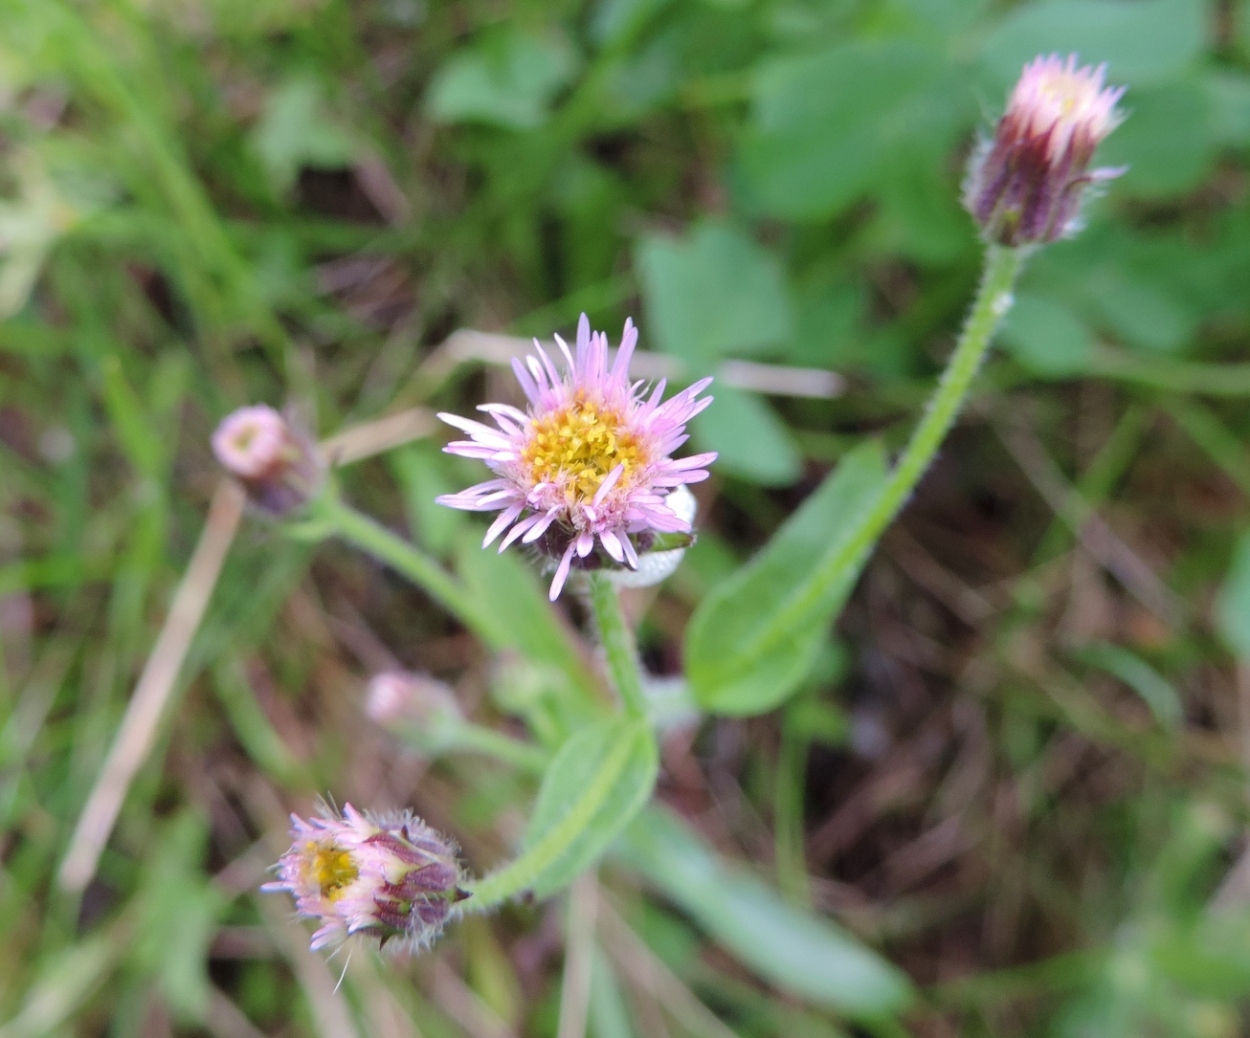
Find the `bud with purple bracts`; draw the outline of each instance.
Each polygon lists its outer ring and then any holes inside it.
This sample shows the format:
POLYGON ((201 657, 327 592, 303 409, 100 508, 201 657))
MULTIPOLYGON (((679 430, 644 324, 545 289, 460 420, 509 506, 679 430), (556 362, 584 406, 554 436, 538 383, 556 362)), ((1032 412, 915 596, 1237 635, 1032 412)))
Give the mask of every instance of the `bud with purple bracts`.
POLYGON ((1116 107, 1125 89, 1104 87, 1105 66, 1078 68, 1075 54, 1064 60, 1054 54, 1037 58, 1025 67, 992 139, 984 143, 972 157, 964 187, 964 203, 989 243, 1012 247, 1044 244, 1072 234, 1079 229, 1081 205, 1090 187, 1121 175, 1124 168, 1088 169, 1098 144, 1122 122, 1125 115, 1116 107))
POLYGON ((297 509, 317 495, 323 482, 324 468, 315 446, 308 437, 293 427, 281 413, 266 405, 254 405, 237 409, 222 420, 213 434, 211 443, 214 454, 223 468, 240 482, 247 491, 249 500, 262 511, 274 516, 283 516, 297 509))

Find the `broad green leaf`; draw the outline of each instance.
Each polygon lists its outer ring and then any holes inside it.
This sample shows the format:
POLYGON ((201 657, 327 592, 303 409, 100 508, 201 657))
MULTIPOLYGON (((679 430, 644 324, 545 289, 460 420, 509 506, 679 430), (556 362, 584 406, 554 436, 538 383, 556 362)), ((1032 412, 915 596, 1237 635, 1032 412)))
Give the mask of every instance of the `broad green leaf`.
POLYGON ((1049 298, 1021 293, 1005 319, 999 338, 1020 363, 1037 375, 1061 377, 1080 373, 1086 369, 1095 346, 1092 332, 1080 318, 1063 304, 1049 298))
POLYGON ((1206 5, 1189 0, 1059 0, 1047 3, 1022 4, 1013 8, 985 39, 981 59, 1000 87, 1014 82, 1024 64, 1041 53, 1077 53, 1083 62, 1108 64, 1109 81, 1139 85, 1162 82, 1176 75, 1197 58, 1203 49, 1208 14, 1206 5))
POLYGON ((1171 684, 1135 653, 1121 646, 1107 643, 1099 643, 1084 647, 1076 655, 1081 661, 1110 673, 1134 690, 1148 706, 1158 722, 1166 728, 1176 728, 1184 720, 1184 709, 1179 696, 1171 684))
POLYGON ((1250 927, 1245 908, 1228 913, 1203 915, 1189 925, 1167 930, 1156 938, 1151 949, 1153 964, 1166 976, 1184 986, 1188 991, 1222 999, 1237 999, 1250 993, 1250 927))
POLYGON ((546 772, 524 841, 527 850, 533 849, 585 800, 594 789, 596 773, 617 761, 617 774, 584 825, 556 860, 546 867, 533 885, 537 896, 546 897, 569 883, 594 862, 647 802, 653 790, 658 770, 658 750, 647 722, 639 718, 617 717, 587 727, 565 742, 546 772))
POLYGON ((1116 182, 1115 191, 1120 195, 1159 198, 1185 193, 1197 187, 1211 172, 1217 154, 1210 95, 1197 79, 1190 77, 1151 88, 1132 91, 1126 103, 1132 115, 1108 137, 1098 154, 1098 162, 1113 166, 1128 166, 1128 171, 1116 182))
POLYGON ((446 123, 480 122, 516 129, 528 129, 539 125, 548 118, 550 104, 561 89, 571 81, 577 67, 577 56, 568 41, 559 35, 539 35, 518 31, 511 31, 479 43, 472 48, 453 55, 434 75, 427 97, 428 112, 435 121, 446 123))
POLYGON ((309 76, 296 76, 279 85, 267 96, 263 112, 252 134, 252 144, 276 190, 282 193, 291 187, 301 167, 324 168, 341 168, 350 164, 356 149, 350 135, 326 112, 321 84, 309 76))
POLYGON ((1086 283, 1086 293, 1089 303, 1110 330, 1130 346, 1150 353, 1176 353, 1188 343, 1198 323, 1198 319, 1175 293, 1171 285, 1138 275, 1135 271, 1109 263, 1090 273, 1086 283))
POLYGON ((763 485, 786 485, 794 482, 801 473, 802 459, 787 429, 768 404, 757 395, 723 386, 715 389, 715 404, 693 420, 691 427, 700 448, 718 451, 717 471, 763 485))
POLYGON ((1216 600, 1215 615, 1218 630, 1229 647, 1243 660, 1250 660, 1250 533, 1244 533, 1239 540, 1232 563, 1216 600))
POLYGON ((1243 147, 1250 143, 1250 77, 1243 73, 1221 70, 1207 71, 1201 80, 1207 95, 1210 117, 1209 135, 1212 143, 1230 147, 1243 147))
POLYGON ((767 214, 790 218, 820 218, 838 212, 872 187, 877 176, 902 155, 921 150, 936 158, 964 119, 963 94, 950 84, 943 61, 935 51, 909 40, 847 42, 817 53, 777 60, 763 66, 756 78, 751 119, 738 154, 738 167, 749 188, 750 202, 767 214))
POLYGON ((739 715, 757 714, 776 706, 803 681, 827 635, 829 625, 850 592, 859 564, 840 572, 830 573, 830 564, 843 544, 844 534, 875 499, 885 480, 885 463, 880 445, 871 442, 847 454, 836 469, 749 564, 712 591, 696 612, 686 633, 685 654, 687 673, 697 701, 710 711, 739 715), (803 610, 800 620, 781 631, 769 626, 782 607, 802 594, 814 592, 810 606, 803 610))
POLYGON ((681 238, 655 234, 644 237, 638 245, 637 259, 649 329, 661 349, 690 362, 698 370, 727 355, 755 354, 783 343, 791 335, 792 319, 782 268, 776 257, 739 228, 718 222, 699 223, 681 238))
POLYGON ((903 1009, 911 996, 906 976, 832 921, 783 902, 780 894, 744 870, 724 862, 669 811, 651 807, 629 829, 619 847, 621 857, 694 918, 707 933, 768 982, 787 993, 856 1018, 880 1017, 903 1009))

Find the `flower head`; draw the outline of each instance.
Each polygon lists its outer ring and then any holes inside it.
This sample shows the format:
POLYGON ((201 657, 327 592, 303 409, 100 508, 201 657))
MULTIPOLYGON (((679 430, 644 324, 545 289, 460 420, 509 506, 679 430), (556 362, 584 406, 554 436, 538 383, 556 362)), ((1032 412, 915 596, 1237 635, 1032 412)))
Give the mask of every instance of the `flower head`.
POLYGON ((295 897, 298 913, 321 922, 310 943, 313 949, 340 944, 354 934, 376 939, 384 946, 415 951, 430 944, 440 933, 455 903, 467 896, 459 887, 461 873, 454 846, 410 812, 376 815, 358 812, 348 803, 341 815, 328 809, 308 820, 292 815, 291 846, 276 865, 279 880, 263 885, 262 891, 288 891, 295 897))
POLYGON ((484 461, 497 477, 460 492, 438 498, 439 503, 470 511, 500 511, 487 533, 483 548, 504 534, 499 551, 519 539, 558 560, 549 596, 556 599, 573 565, 584 568, 615 564, 637 569, 639 548, 645 549, 656 534, 691 532, 690 522, 672 508, 668 499, 674 488, 705 479, 715 452, 675 460, 670 454, 687 441, 686 423, 710 404, 712 398, 699 396, 712 380, 704 378, 662 403, 665 381, 649 389, 628 379, 628 366, 639 337, 631 321, 626 321, 620 348, 610 366, 606 334, 593 332, 584 313, 579 323, 575 351, 556 336, 565 363, 561 372, 536 340, 537 355, 512 364, 530 406, 526 412, 504 404, 486 404, 478 408, 491 416, 497 428, 447 413, 439 416, 471 437, 448 445, 447 452, 484 461))
POLYGON ((211 440, 212 449, 220 464, 244 485, 252 502, 265 511, 275 515, 285 514, 309 500, 315 494, 323 473, 314 446, 277 411, 266 405, 254 405, 238 409, 225 417, 216 428, 211 440))
POLYGON ((1088 170, 1097 145, 1123 121, 1124 115, 1117 107, 1125 88, 1104 87, 1105 65, 1078 68, 1075 54, 1065 60, 1054 54, 1035 59, 1025 67, 992 138, 974 154, 964 188, 964 203, 982 229, 987 240, 1009 246, 1047 243, 1075 232, 1082 200, 1089 186, 1123 174, 1124 168, 1088 170))

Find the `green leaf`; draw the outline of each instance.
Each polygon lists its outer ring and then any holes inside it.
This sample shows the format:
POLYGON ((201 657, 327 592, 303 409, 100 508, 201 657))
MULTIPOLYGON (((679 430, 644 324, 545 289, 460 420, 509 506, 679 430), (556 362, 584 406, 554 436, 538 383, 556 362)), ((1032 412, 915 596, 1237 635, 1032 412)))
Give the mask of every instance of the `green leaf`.
POLYGON ((459 486, 450 476, 447 456, 434 443, 416 442, 389 453, 386 458, 387 464, 403 491, 410 528, 415 539, 440 556, 446 556, 452 547, 457 533, 464 525, 464 513, 436 504, 436 498, 441 494, 454 492, 459 486))
POLYGON ((847 454, 839 466, 790 518, 755 559, 711 592, 696 611, 687 630, 685 653, 687 673, 697 701, 709 711, 745 716, 772 709, 796 688, 808 672, 833 620, 853 586, 859 563, 837 573, 828 570, 843 542, 843 534, 875 499, 886 479, 884 456, 879 444, 868 443, 847 454), (781 631, 769 626, 782 607, 799 596, 818 590, 799 622, 781 631))
POLYGON ((1162 198, 1187 192, 1198 186, 1211 172, 1217 154, 1210 94, 1194 77, 1148 89, 1134 90, 1126 102, 1132 114, 1106 141, 1098 153, 1098 162, 1113 166, 1128 166, 1127 172, 1115 185, 1116 193, 1147 198, 1162 198))
POLYGON ((446 123, 485 123, 515 129, 528 129, 539 125, 547 119, 550 105, 559 91, 571 81, 577 66, 577 56, 566 39, 559 35, 538 35, 517 31, 512 31, 481 42, 471 49, 455 54, 436 72, 429 88, 427 106, 430 116, 436 121, 446 123))
POLYGON ((1067 307, 1052 299, 1021 293, 1008 313, 1000 334, 1001 340, 1021 364, 1034 373, 1042 376, 1061 377, 1080 373, 1086 370, 1095 345, 1092 333, 1085 323, 1067 307))
POLYGON ((1062 0, 1016 6, 987 37, 982 48, 982 61, 1002 88, 1014 81, 1025 63, 1042 53, 1077 53, 1084 63, 1107 62, 1109 81, 1139 85, 1162 82, 1176 75, 1197 58, 1203 49, 1207 16, 1206 5, 1188 0, 1062 0))
POLYGON ((554 862, 547 866, 533 885, 536 896, 545 897, 562 888, 593 864, 649 799, 658 773, 658 750, 648 724, 640 718, 618 717, 589 726, 567 740, 553 760, 544 777, 524 842, 527 850, 535 847, 594 792, 596 774, 614 763, 618 773, 596 803, 586 823, 554 862))
POLYGON ((715 404, 693 419, 691 427, 700 448, 718 451, 717 472, 731 474, 757 484, 777 486, 793 483, 801 473, 802 459, 786 427, 767 403, 757 395, 722 386, 715 389, 715 404))
POLYGON ((1107 643, 1099 643, 1084 647, 1075 654, 1077 658, 1114 676, 1134 690, 1148 706, 1160 725, 1170 729, 1176 729, 1184 720, 1184 709, 1179 696, 1171 684, 1135 653, 1121 646, 1107 643))
POLYGON ((818 53, 774 61, 763 66, 755 81, 752 117, 738 155, 738 167, 750 190, 750 201, 767 214, 791 218, 822 218, 840 211, 871 188, 879 174, 901 155, 919 149, 934 155, 944 147, 961 124, 965 108, 958 91, 944 84, 946 68, 936 51, 908 40, 843 43, 818 53))
POLYGON ((734 354, 757 354, 786 341, 791 334, 792 318, 781 266, 776 257, 742 230, 723 223, 707 222, 696 225, 682 238, 656 234, 645 236, 639 243, 636 255, 650 330, 662 350, 689 361, 696 369, 706 368, 722 357, 734 354))
POLYGON ((155 482, 161 480, 166 463, 167 437, 160 434, 152 424, 144 404, 127 380, 118 356, 109 355, 101 363, 105 403, 118 437, 118 441, 128 460, 140 474, 155 482))
POLYGON ((778 893, 742 869, 724 863, 670 812, 659 808, 651 808, 630 827, 619 849, 622 857, 689 914, 711 936, 753 970, 782 991, 858 1019, 879 1017, 903 1009, 911 996, 910 985, 902 973, 833 922, 784 902, 778 893))
POLYGON ((1226 643, 1242 660, 1250 660, 1250 533, 1244 533, 1237 544, 1232 564, 1216 599, 1215 617, 1218 630, 1226 643))
POLYGON ((263 112, 252 134, 252 144, 276 190, 283 192, 290 188, 301 167, 326 168, 341 168, 351 163, 355 150, 351 136, 329 117, 325 110, 321 84, 310 76, 298 76, 281 84, 268 95, 263 112))
POLYGON ((466 530, 459 544, 457 572, 493 623, 493 648, 516 648, 531 662, 548 666, 561 672, 575 686, 585 689, 596 686, 567 629, 558 618, 543 589, 539 587, 530 566, 515 554, 498 554, 494 549, 482 550, 478 532, 466 530))

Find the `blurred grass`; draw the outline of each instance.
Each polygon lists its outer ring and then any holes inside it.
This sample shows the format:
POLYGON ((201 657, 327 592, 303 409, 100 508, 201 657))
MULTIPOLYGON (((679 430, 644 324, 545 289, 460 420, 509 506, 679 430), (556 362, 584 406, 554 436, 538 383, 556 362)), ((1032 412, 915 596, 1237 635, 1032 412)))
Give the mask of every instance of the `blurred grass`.
MULTIPOLYGON (((324 792, 362 805, 410 806, 457 836, 475 867, 497 862, 518 832, 533 786, 494 765, 408 755, 361 715, 362 680, 396 660, 452 681, 466 710, 487 724, 528 707, 553 676, 500 662, 394 576, 336 546, 313 553, 253 521, 238 536, 151 758, 138 775, 93 884, 71 897, 53 879, 198 535, 216 476, 205 444, 219 415, 252 399, 287 405, 320 434, 425 400, 420 361, 458 327, 545 335, 586 311, 611 333, 632 312, 649 347, 676 355, 693 375, 730 357, 834 369, 852 389, 834 402, 736 394, 695 436, 723 459, 702 497, 705 532, 643 626, 648 665, 675 675, 689 609, 789 516, 833 462, 867 434, 897 445, 951 341, 977 273, 978 247, 957 202, 961 163, 983 114, 995 112, 1018 64, 1040 48, 1076 49, 1130 87, 1131 120, 1108 143, 1106 160, 1133 167, 1090 212, 1087 232, 1036 257, 971 414, 872 564, 801 695, 774 716, 672 733, 663 752, 662 796, 721 850, 875 945, 922 988, 901 1026, 914 1035, 1236 1035, 1246 1032, 1250 973, 1244 765, 1250 718, 1247 508, 1250 75, 1250 10, 1242 0, 983 0, 617 0, 499 5, 391 0, 4 0, 0 16, 0 934, 0 1035, 555 1035, 559 1017, 563 901, 521 907, 453 931, 434 955, 398 965, 314 959, 284 906, 254 894, 282 841, 285 812, 324 792)), ((591 989, 591 1034, 851 1034, 832 1012, 773 997, 711 940, 716 924, 641 894, 623 870, 603 871, 618 924, 602 924, 591 989)), ((421 504, 472 474, 422 444, 344 472, 354 502, 454 558, 464 525, 421 504)), ((463 405, 500 392, 495 370, 467 367, 433 390, 432 404, 463 405)), ((493 599, 525 575, 467 554, 461 575, 493 599)), ((562 646, 559 632, 512 617, 518 637, 562 646)))

